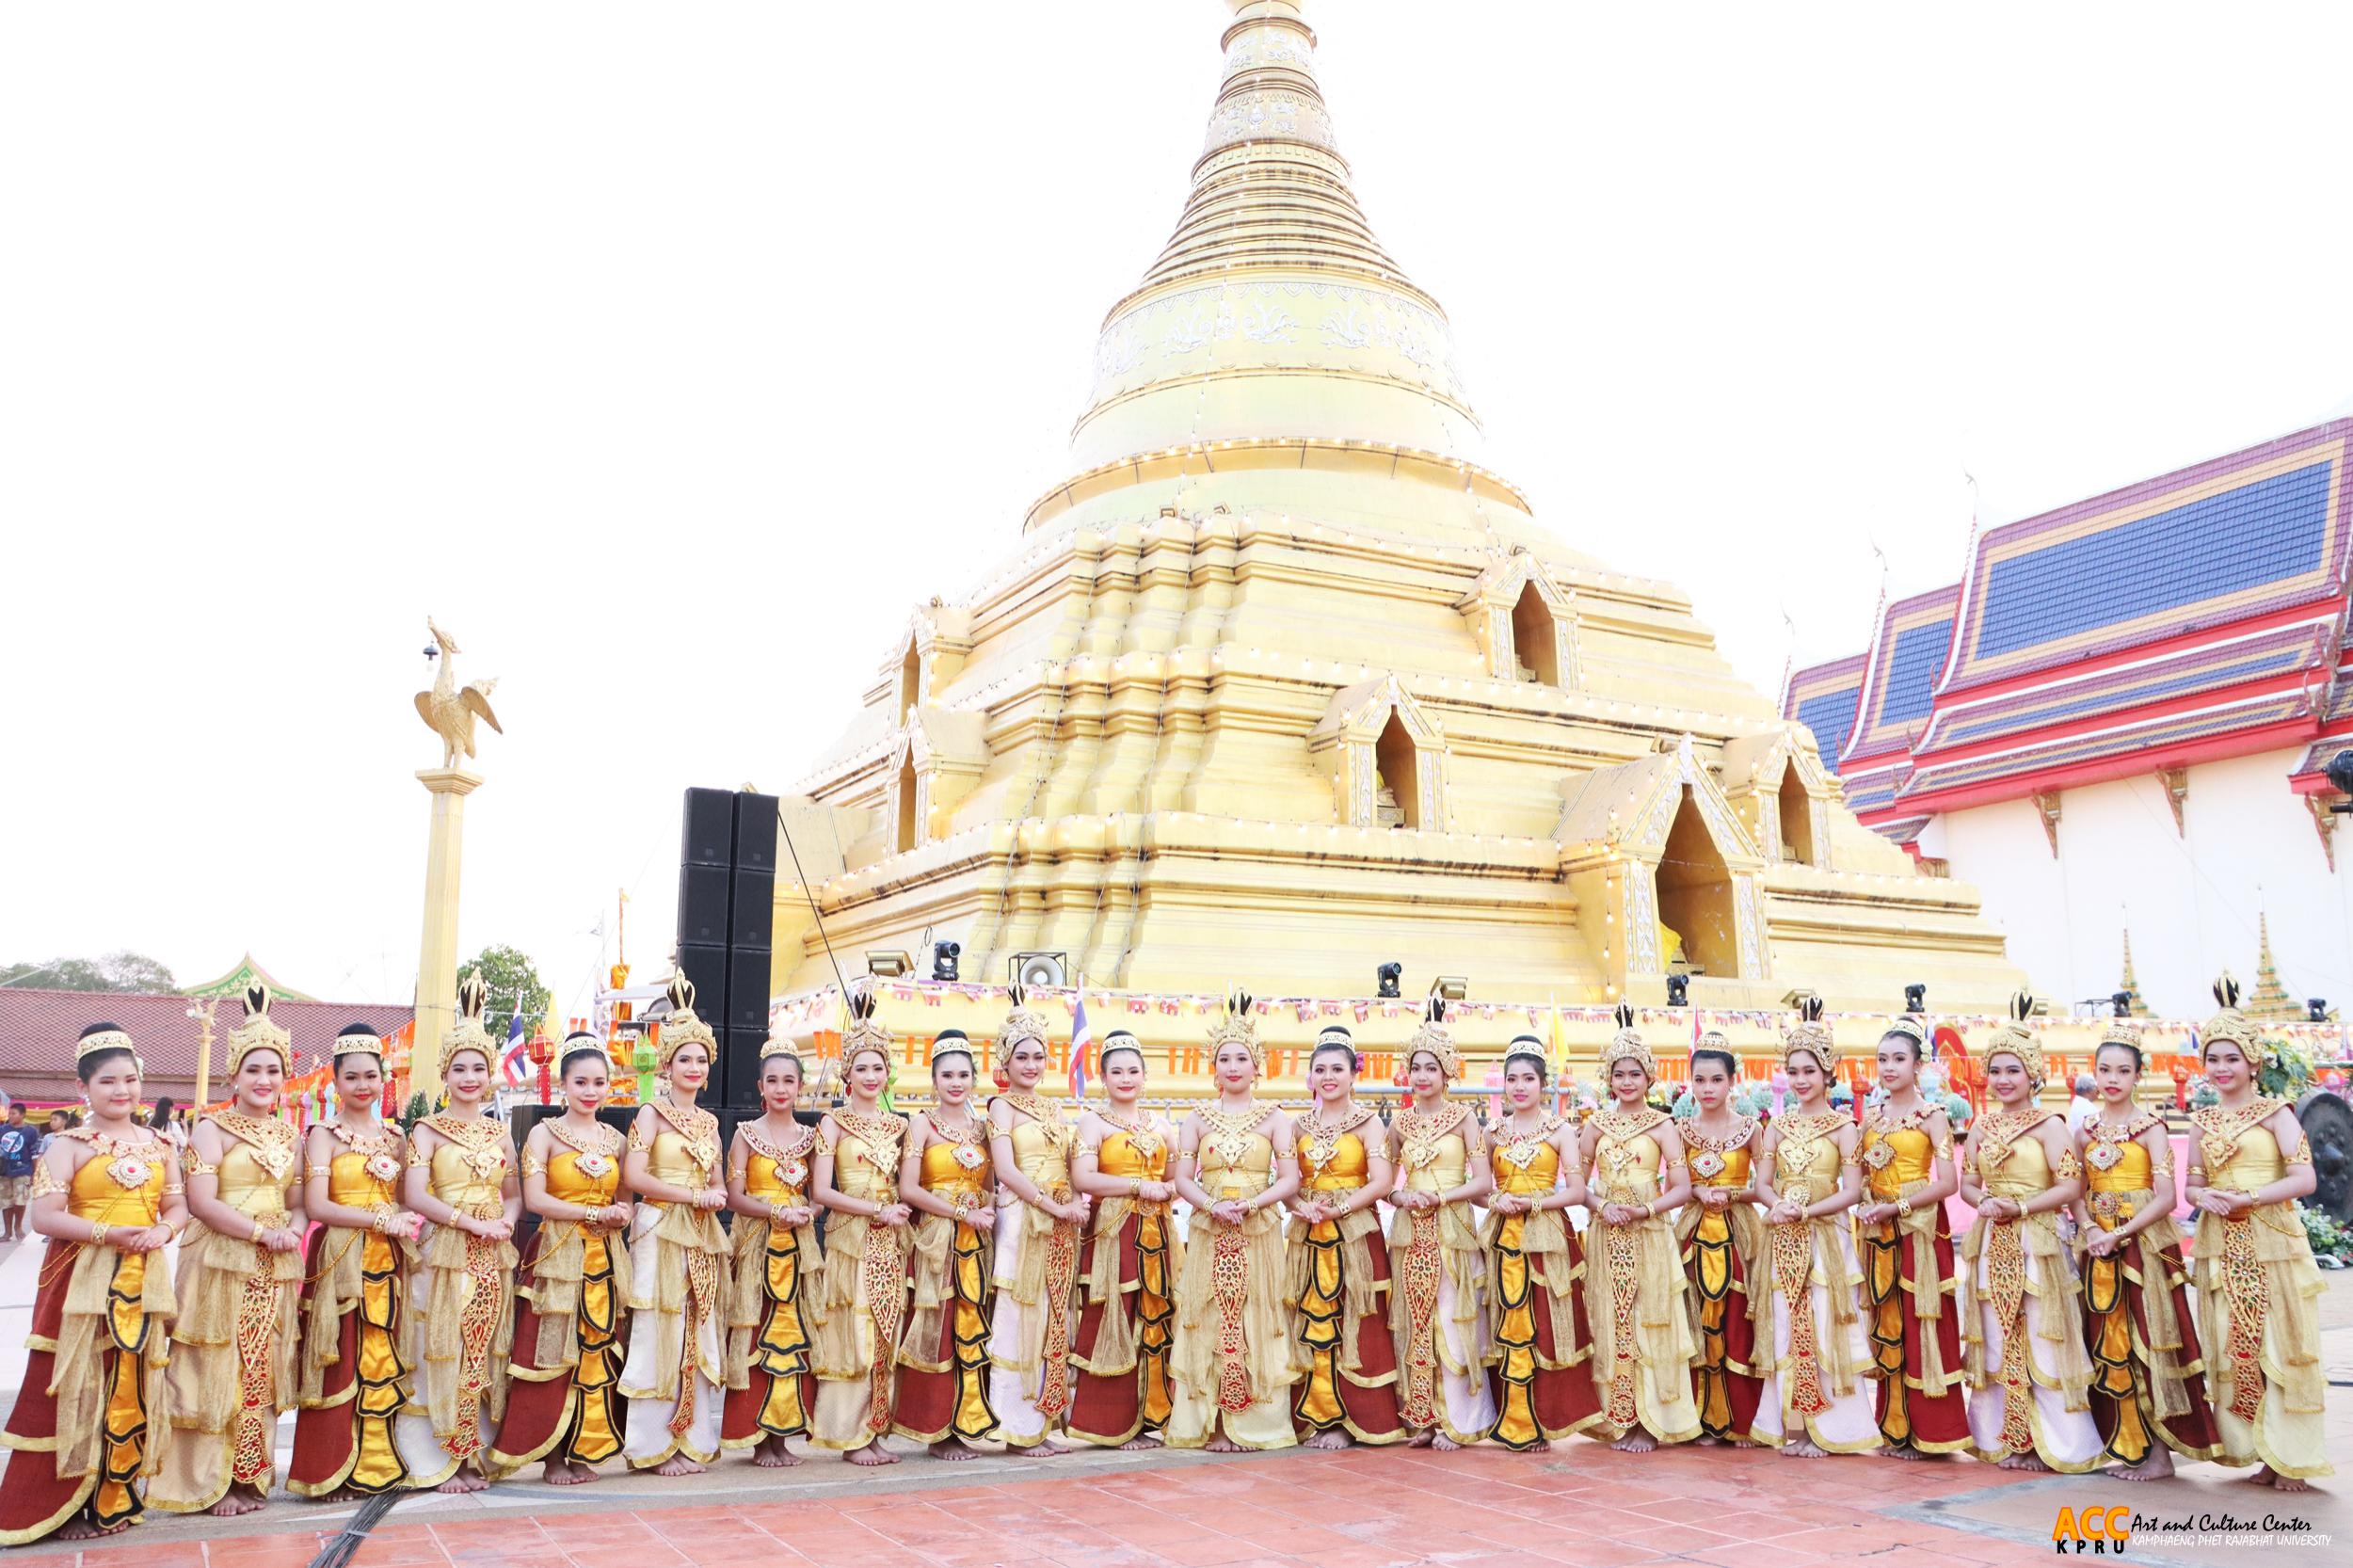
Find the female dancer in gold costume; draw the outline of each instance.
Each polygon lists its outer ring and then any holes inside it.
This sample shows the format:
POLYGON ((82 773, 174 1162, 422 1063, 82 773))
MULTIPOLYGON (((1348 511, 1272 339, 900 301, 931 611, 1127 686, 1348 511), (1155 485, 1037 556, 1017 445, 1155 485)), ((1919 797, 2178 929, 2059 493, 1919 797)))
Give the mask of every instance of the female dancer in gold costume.
POLYGON ((1586 1203, 1573 1124, 1542 1107, 1548 1064, 1543 1044, 1530 1034, 1511 1041, 1502 1064, 1506 1113, 1493 1129, 1489 1156, 1496 1187, 1482 1240, 1487 1253, 1489 1309, 1492 1315, 1491 1384, 1498 1411, 1492 1434, 1507 1448, 1524 1451, 1557 1447, 1598 1421, 1601 1404, 1591 1370, 1592 1336, 1582 1292, 1585 1263, 1577 1235, 1564 1211, 1586 1203))
POLYGON ((896 1359, 906 1314, 909 1207, 899 1198, 897 1183, 907 1124, 880 1105, 892 1075, 891 1034, 876 1020, 874 997, 863 992, 850 997, 841 1047, 850 1104, 824 1116, 813 1160, 812 1196, 834 1215, 825 1227, 823 1303, 816 1333, 815 1369, 819 1382, 811 1444, 842 1452, 853 1464, 876 1465, 898 1462, 883 1442, 892 1427, 896 1359))
POLYGON ((789 1438, 809 1436, 814 1403, 814 1288, 808 1283, 819 1259, 810 1177, 818 1133, 793 1115, 804 1079, 803 1064, 787 1040, 773 1037, 763 1044, 759 1066, 763 1116, 739 1124, 731 1141, 727 1179, 735 1251, 722 1445, 728 1449, 751 1449, 755 1465, 783 1468, 802 1463, 788 1448, 789 1438))
POLYGON ((623 1134, 596 1117, 610 1094, 610 1058, 600 1036, 581 1031, 565 1039, 557 1063, 566 1113, 536 1124, 521 1149, 523 1204, 540 1222, 526 1245, 518 1292, 520 1301, 509 1373, 509 1393, 491 1467, 502 1476, 539 1460, 548 1484, 575 1485, 595 1479, 594 1466, 620 1454, 628 1414, 620 1391, 632 1262, 622 1238, 633 1215, 622 1190, 623 1134))
POLYGON ((290 1036, 268 1017, 269 992, 257 984, 247 991, 247 1018, 231 1035, 232 1107, 198 1122, 185 1168, 192 1223, 180 1253, 179 1302, 165 1389, 162 1470, 149 1485, 147 1502, 168 1512, 236 1515, 264 1508, 275 1477, 276 1419, 296 1403, 295 1352, 300 1342, 299 1298, 303 1278, 300 1160, 296 1129, 279 1111, 289 1063, 290 1036))
POLYGON ((1484 1140, 1467 1105, 1448 1100, 1447 1087, 1462 1077, 1462 1064, 1444 1021, 1442 999, 1432 998, 1422 1025, 1408 1043, 1406 1075, 1410 1096, 1390 1128, 1389 1155, 1401 1178, 1389 1241, 1394 1275, 1389 1306, 1397 1347, 1400 1416, 1414 1433, 1412 1445, 1446 1450, 1481 1441, 1496 1418, 1486 1382, 1485 1261, 1478 1237, 1477 1205, 1494 1187, 1484 1140))
POLYGON ((109 1022, 85 1028, 76 1049, 76 1070, 89 1112, 85 1126, 53 1134, 36 1168, 28 1216, 32 1229, 48 1239, 35 1289, 29 1354, 21 1389, 1 1440, 12 1451, 0 1488, 0 1546, 22 1546, 54 1534, 63 1541, 111 1535, 138 1521, 142 1511, 138 1483, 155 1472, 153 1398, 166 1360, 166 1332, 175 1308, 166 1248, 187 1223, 181 1169, 169 1144, 137 1120, 141 1070, 130 1035, 109 1022))
POLYGON ((1594 1431, 1622 1450, 1639 1452, 1696 1438, 1701 1431, 1689 1371, 1697 1352, 1673 1232, 1665 1216, 1689 1195, 1690 1179, 1680 1137, 1666 1112, 1647 1106, 1646 1096, 1657 1075, 1655 1061, 1635 1027, 1632 1009, 1622 1002, 1616 1010, 1618 1032, 1601 1052, 1600 1066, 1613 1102, 1585 1124, 1579 1134, 1579 1164, 1588 1174, 1589 1205, 1597 1200, 1587 1245, 1588 1304, 1594 1343, 1593 1373, 1603 1408, 1594 1431))
POLYGON ((1348 1030, 1334 1025, 1321 1032, 1306 1074, 1313 1106, 1291 1124, 1302 1183, 1292 1201, 1286 1296, 1305 1366, 1292 1403, 1292 1417, 1307 1448, 1323 1448, 1401 1442, 1409 1435, 1398 1413, 1397 1363, 1385 1300, 1394 1287, 1387 1246, 1380 1231, 1377 1205, 1393 1188, 1394 1173, 1377 1114, 1353 1098, 1359 1061, 1348 1030))
POLYGON ((2171 1450, 2190 1459, 2218 1458, 2221 1445, 2208 1396, 2178 1231, 2171 1217, 2175 1195, 2174 1162, 2165 1118, 2138 1109, 2135 1096, 2142 1067, 2137 1026, 2121 1019, 2108 1027, 2095 1051, 2093 1072, 2101 1112, 2076 1131, 2075 1143, 2088 1191, 2076 1206, 2084 1288, 2087 1349, 2092 1362, 2091 1410, 2116 1477, 2136 1481, 2172 1474, 2171 1450))
POLYGON ((894 1431, 928 1445, 933 1456, 958 1462, 979 1456, 975 1445, 996 1436, 998 1423, 990 1400, 991 1364, 989 1352, 990 1256, 995 1207, 987 1124, 973 1114, 970 1100, 978 1058, 962 1030, 948 1030, 934 1041, 931 1068, 936 1106, 911 1121, 898 1180, 900 1199, 921 1214, 913 1234, 913 1306, 900 1347, 894 1431))
POLYGON ((1763 1278, 1764 1233, 1756 1204, 1753 1157, 1761 1137, 1757 1118, 1735 1111, 1729 1103, 1737 1064, 1723 1035, 1710 1032, 1690 1056, 1690 1082, 1697 1113, 1677 1126, 1688 1151, 1693 1184, 1692 1199, 1678 1213, 1676 1228, 1700 1350, 1691 1373, 1705 1444, 1750 1442, 1761 1393, 1756 1315, 1767 1287, 1763 1278))
POLYGON ((1108 1103, 1081 1115, 1072 1164, 1072 1185, 1096 1200, 1089 1238, 1079 1265, 1084 1298, 1071 1360, 1076 1374, 1066 1435, 1091 1447, 1157 1448, 1173 1405, 1170 1364, 1175 1313, 1174 1293, 1181 1250, 1169 1207, 1176 1192, 1167 1176, 1174 1129, 1139 1103, 1147 1074, 1142 1047, 1132 1032, 1115 1029, 1105 1036, 1099 1058, 1108 1103))
POLYGON ((1177 1193, 1194 1209, 1178 1282, 1172 1366, 1174 1399, 1165 1438, 1169 1447, 1226 1452, 1295 1447, 1288 1392, 1301 1374, 1284 1313, 1285 1255, 1277 1207, 1297 1192, 1301 1180, 1289 1117, 1251 1097, 1265 1061, 1247 994, 1234 992, 1209 1038, 1217 1099, 1190 1113, 1180 1126, 1174 1178, 1177 1193))
POLYGON ((1995 1103, 1970 1128, 1961 1172, 1961 1196, 1978 1210, 1962 1245, 1961 1317, 1973 1447, 1978 1458, 2009 1469, 2082 1472, 2097 1467, 2105 1448, 2088 1406, 2090 1368, 2083 1338, 2078 1281, 2057 1226, 2057 1215, 2081 1193, 2081 1172, 2063 1118, 2038 1104, 2045 1075, 2041 1048, 2027 1026, 2033 1000, 2023 993, 2013 1001, 2011 1020, 1987 1043, 1985 1063, 1988 1088, 1995 1103))
POLYGON ((1070 1157, 1076 1132, 1058 1107, 1036 1092, 1047 1063, 1048 1020, 1026 1004, 1016 984, 994 1052, 995 1075, 1002 1092, 989 1099, 987 1118, 998 1188, 995 1259, 996 1296, 988 1343, 992 1368, 990 1398, 1006 1446, 1048 1456, 1064 1450, 1051 1437, 1067 1414, 1071 1390, 1070 1351, 1075 1321, 1078 1254, 1092 1202, 1070 1186, 1070 1157))
POLYGON ((482 1024, 488 988, 477 973, 468 973, 458 984, 459 1019, 444 1035, 440 1052, 448 1106, 412 1128, 404 1199, 427 1224, 412 1255, 408 1358, 424 1411, 406 1411, 395 1425, 395 1439, 417 1484, 458 1494, 488 1485, 486 1464, 505 1403, 518 1254, 511 1240, 521 1209, 519 1162, 504 1125, 489 1113, 495 1045, 482 1024))
POLYGON ((720 1357, 730 1306, 728 1240, 717 1215, 728 1204, 716 1116, 695 1104, 715 1060, 714 1033, 694 1012, 695 987, 681 975, 668 986, 672 1012, 661 1024, 660 1063, 667 1092, 637 1112, 624 1156, 624 1181, 640 1201, 629 1230, 632 1331, 619 1387, 629 1405, 624 1451, 631 1465, 668 1476, 700 1473, 718 1451, 724 1400, 720 1357))
POLYGON ((1801 1004, 1801 1021, 1785 1033, 1785 1069, 1796 1104, 1765 1129, 1759 1154, 1758 1192, 1767 1208, 1757 1331, 1763 1374, 1753 1432, 1756 1442, 1800 1458, 1867 1451, 1880 1444, 1872 1400, 1861 1378, 1872 1363, 1859 1310, 1860 1272, 1848 1212, 1861 1195, 1860 1131, 1852 1116, 1828 1100, 1835 1074, 1836 1048, 1822 1019, 1822 999, 1809 995, 1801 1004))
POLYGON ((2186 1191, 2199 1214, 2194 1251, 2201 1335, 2225 1465, 2261 1465, 2252 1480, 2283 1491, 2308 1491, 2310 1479, 2332 1474, 2324 1441, 2325 1373, 2319 1359, 2317 1305, 2323 1288, 2296 1204, 2317 1185, 2310 1147, 2291 1106, 2258 1094, 2257 1073, 2269 1056, 2257 1030, 2237 1009, 2238 985, 2226 974, 2215 988, 2221 1009, 2201 1033, 2201 1064, 2220 1103, 2191 1112, 2198 1138, 2186 1191))
POLYGON ((309 1250, 299 1401, 287 1483, 296 1496, 340 1499, 406 1488, 411 1480, 394 1439, 395 1417, 411 1397, 402 1335, 408 1270, 401 1245, 418 1237, 424 1221, 398 1206, 407 1144, 400 1128, 380 1119, 385 1080, 382 1043, 368 1024, 346 1024, 335 1043, 332 1065, 339 1105, 335 1119, 312 1125, 305 1138, 305 1211, 316 1224, 309 1250))
POLYGON ((1970 1448, 1961 1351, 1957 1266, 1945 1201, 1959 1190, 1953 1138, 1946 1112, 1922 1096, 1917 1079, 1932 1035, 1922 1020, 1906 1016, 1892 1022, 1876 1049, 1881 1101, 1863 1118, 1863 1149, 1867 1198, 1855 1211, 1865 1276, 1863 1304, 1878 1382, 1877 1416, 1884 1455, 1911 1459, 1970 1448))

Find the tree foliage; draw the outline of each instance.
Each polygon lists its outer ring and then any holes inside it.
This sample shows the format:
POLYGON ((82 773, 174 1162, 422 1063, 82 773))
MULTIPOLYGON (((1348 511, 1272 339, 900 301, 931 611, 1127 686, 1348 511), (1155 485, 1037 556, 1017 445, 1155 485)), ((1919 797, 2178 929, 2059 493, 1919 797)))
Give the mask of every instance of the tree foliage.
POLYGON ((478 972, 488 990, 484 1027, 497 1040, 504 1042, 510 1032, 512 1019, 520 1010, 523 1018, 525 1034, 529 1035, 545 1016, 552 1001, 552 993, 541 981, 531 958, 519 950, 504 944, 487 947, 460 969, 478 972))
POLYGON ((21 963, 0 966, 0 980, 18 987, 99 993, 170 994, 177 989, 171 971, 160 961, 130 950, 118 950, 94 959, 58 957, 43 963, 21 963))

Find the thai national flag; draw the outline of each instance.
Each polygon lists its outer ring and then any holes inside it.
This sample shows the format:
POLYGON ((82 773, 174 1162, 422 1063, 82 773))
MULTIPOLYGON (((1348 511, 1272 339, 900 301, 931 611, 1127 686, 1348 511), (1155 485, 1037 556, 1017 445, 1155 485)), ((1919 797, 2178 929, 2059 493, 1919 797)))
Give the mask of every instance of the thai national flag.
POLYGON ((1086 1057, 1088 1048, 1094 1042, 1081 991, 1078 995, 1073 1022, 1070 1048, 1069 1092, 1074 1101, 1083 1099, 1087 1081, 1086 1057))
POLYGON ((520 1086, 526 1082, 529 1064, 525 1045, 525 1021, 519 1011, 512 1016, 506 1048, 501 1059, 502 1071, 509 1085, 520 1086))

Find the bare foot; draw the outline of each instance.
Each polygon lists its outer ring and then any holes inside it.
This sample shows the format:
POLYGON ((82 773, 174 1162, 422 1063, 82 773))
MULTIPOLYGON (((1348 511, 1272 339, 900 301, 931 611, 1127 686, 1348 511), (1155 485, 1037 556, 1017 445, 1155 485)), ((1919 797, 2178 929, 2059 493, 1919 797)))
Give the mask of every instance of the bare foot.
POLYGON ((676 1477, 706 1473, 706 1467, 684 1453, 680 1451, 654 1468, 654 1474, 666 1477, 676 1477))
POLYGON ((795 1467, 803 1463, 800 1457, 791 1452, 784 1438, 772 1435, 755 1448, 752 1461, 758 1467, 795 1467))
POLYGON ((2270 1466, 2265 1465, 2248 1479, 2252 1483, 2270 1487, 2279 1491, 2298 1493, 2312 1490, 2309 1482, 2299 1479, 2281 1476, 2270 1466))
POLYGON ((1204 1446, 1205 1451, 1220 1453, 1238 1453, 1246 1451, 1243 1447, 1226 1436, 1222 1430, 1204 1446))
POLYGON ((845 1456, 849 1463, 862 1466, 877 1466, 898 1463, 898 1456, 885 1448, 879 1437, 863 1448, 848 1452, 845 1456))
POLYGON ((570 1463, 570 1471, 575 1483, 585 1483, 599 1480, 597 1471, 589 1464, 576 1460, 570 1463))
POLYGON ((577 1465, 568 1460, 552 1458, 546 1462, 541 1479, 545 1484, 559 1486, 575 1485, 593 1479, 593 1473, 582 1465, 577 1465))
POLYGON ((1786 1440, 1779 1451, 1783 1456, 1805 1459, 1826 1457, 1826 1451, 1806 1437, 1800 1436, 1786 1440))
POLYGON ((1464 1447, 1442 1432, 1434 1432, 1432 1436, 1430 1446, 1434 1452, 1451 1452, 1458 1451, 1464 1447))
POLYGON ((208 1511, 213 1515, 222 1517, 234 1517, 257 1512, 266 1506, 266 1499, 252 1486, 243 1483, 233 1483, 224 1496, 208 1511))
POLYGON ((2112 1467, 2105 1472, 2114 1478, 2130 1481, 2143 1481, 2169 1477, 2174 1471, 2169 1453, 2161 1444, 2153 1445, 2143 1461, 2136 1465, 2112 1467))
POLYGON ((2006 1470, 2024 1472, 2045 1472, 2050 1467, 2036 1455, 2030 1452, 2010 1454, 1998 1462, 1997 1467, 2006 1470))
POLYGON ((1157 1434, 1144 1433, 1118 1446, 1121 1451, 1129 1451, 1158 1448, 1163 1446, 1162 1439, 1157 1434))
POLYGON ((1724 1440, 1714 1435, 1703 1432, 1700 1436, 1693 1440, 1695 1446, 1705 1447, 1724 1446, 1724 1440))
POLYGON ((1879 1456, 1909 1461, 1922 1460, 1930 1456, 1908 1445, 1891 1444, 1882 1447, 1877 1451, 1879 1456))
POLYGON ((441 1494, 461 1495, 486 1490, 489 1483, 477 1472, 462 1466, 455 1475, 435 1489, 441 1494))
POLYGON ((78 1516, 60 1527, 56 1533, 56 1538, 62 1541, 96 1539, 115 1535, 128 1528, 131 1521, 125 1520, 107 1527, 100 1527, 85 1516, 78 1516))
POLYGON ((1020 1448, 1013 1451, 1031 1457, 1051 1457, 1068 1453, 1070 1449, 1054 1442, 1050 1439, 1044 1439, 1025 1448, 1020 1448))
POLYGON ((952 1462, 963 1462, 976 1459, 983 1456, 960 1439, 952 1438, 947 1440, 930 1445, 927 1451, 933 1458, 952 1462))
POLYGON ((1637 1426, 1610 1445, 1619 1451, 1637 1453, 1654 1451, 1657 1446, 1656 1439, 1643 1428, 1637 1426))
POLYGON ((1352 1446, 1353 1440, 1344 1429, 1335 1429, 1318 1432, 1304 1441, 1302 1447, 1309 1449, 1329 1450, 1344 1449, 1352 1446))
POLYGON ((1431 1447, 1433 1433, 1427 1432, 1421 1432, 1411 1435, 1407 1447, 1414 1448, 1425 1448, 1431 1447))

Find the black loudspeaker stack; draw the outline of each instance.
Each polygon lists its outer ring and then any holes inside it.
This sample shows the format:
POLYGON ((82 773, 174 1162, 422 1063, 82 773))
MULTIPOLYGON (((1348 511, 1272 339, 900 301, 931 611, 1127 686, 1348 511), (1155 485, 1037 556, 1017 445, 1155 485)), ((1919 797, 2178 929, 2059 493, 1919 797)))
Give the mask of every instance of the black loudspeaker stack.
POLYGON ((685 791, 677 929, 679 968, 696 988, 696 1011, 722 1042, 708 1103, 743 1108, 758 1105, 758 1058, 768 1030, 778 804, 776 796, 695 788, 685 791))

